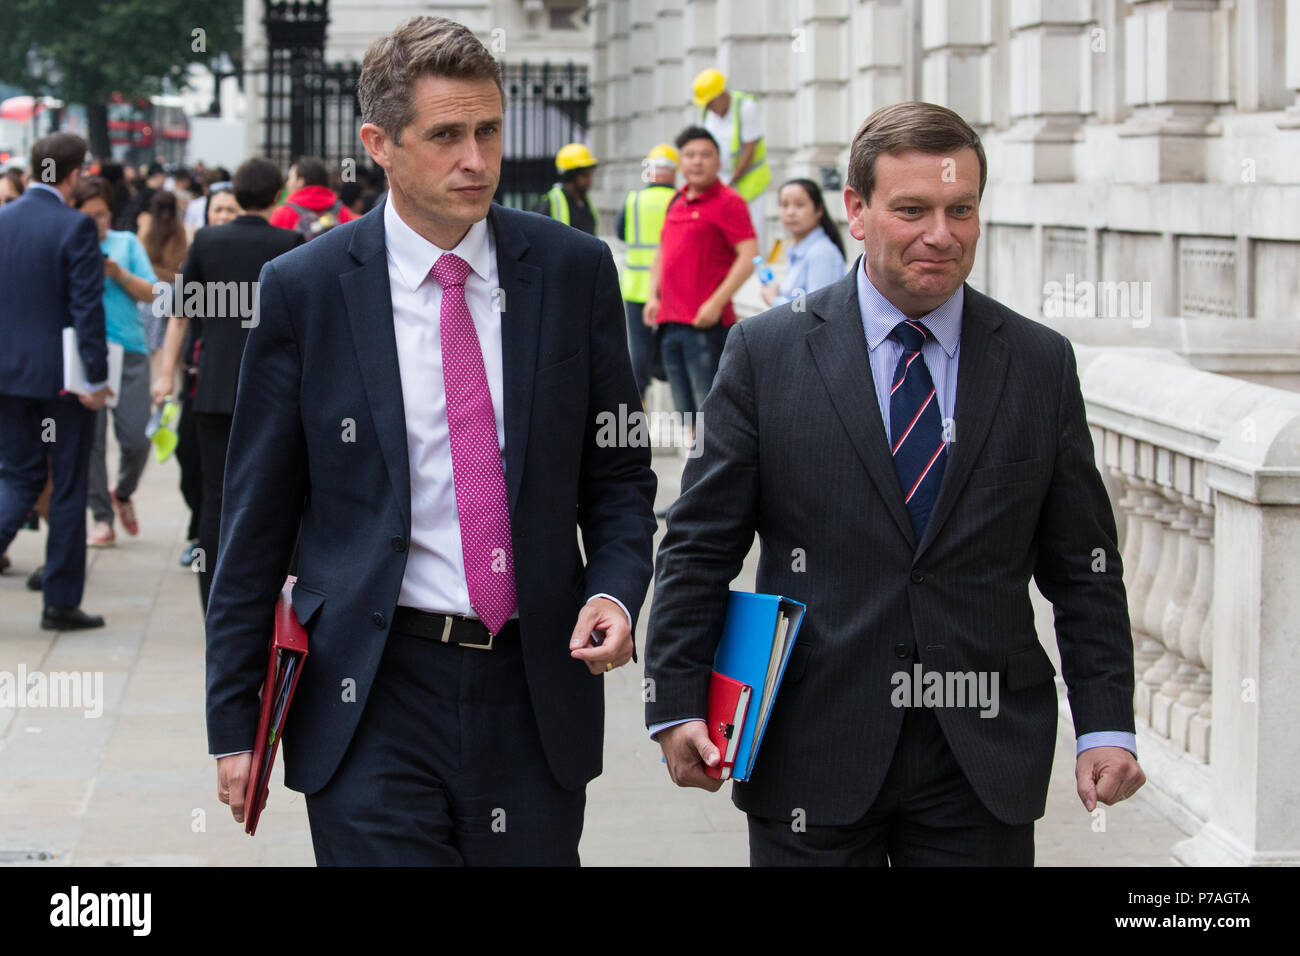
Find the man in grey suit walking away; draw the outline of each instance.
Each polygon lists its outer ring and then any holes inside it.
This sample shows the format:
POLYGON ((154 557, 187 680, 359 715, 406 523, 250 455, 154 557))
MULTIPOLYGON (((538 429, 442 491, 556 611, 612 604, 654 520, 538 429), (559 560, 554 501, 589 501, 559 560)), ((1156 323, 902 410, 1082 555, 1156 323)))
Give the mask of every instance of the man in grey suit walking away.
POLYGON ((750 781, 734 784, 733 801, 748 814, 752 865, 1032 865, 1034 823, 1044 812, 1057 728, 1055 669, 1035 634, 1030 578, 1054 605, 1056 636, 1077 739, 1076 780, 1086 810, 1128 798, 1146 781, 1136 758, 1131 634, 1113 513, 1096 466, 1072 347, 1066 338, 964 285, 974 261, 987 162, 977 133, 953 111, 915 101, 881 108, 865 121, 853 140, 844 195, 851 233, 864 251, 844 280, 733 327, 699 424, 699 456, 689 461, 659 554, 647 650, 648 722, 677 785, 719 789, 704 769, 719 761, 704 724, 710 671, 732 582, 757 532, 762 542, 756 589, 801 600, 809 606, 750 781))

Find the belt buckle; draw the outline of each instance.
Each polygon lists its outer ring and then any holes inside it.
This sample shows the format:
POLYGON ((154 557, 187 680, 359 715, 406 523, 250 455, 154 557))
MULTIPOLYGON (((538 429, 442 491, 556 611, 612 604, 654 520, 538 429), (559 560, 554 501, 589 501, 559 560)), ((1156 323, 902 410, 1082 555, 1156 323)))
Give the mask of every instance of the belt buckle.
POLYGON ((494 636, 489 631, 489 640, 484 644, 477 644, 463 643, 459 645, 465 648, 491 650, 493 647, 494 636))
MULTIPOLYGON (((441 640, 442 643, 450 643, 450 635, 453 624, 455 620, 470 620, 467 618, 456 618, 450 615, 446 615, 444 621, 444 625, 441 640)), ((489 631, 489 639, 487 643, 483 644, 475 644, 462 642, 458 642, 458 646, 465 648, 491 650, 493 647, 494 636, 489 631)))

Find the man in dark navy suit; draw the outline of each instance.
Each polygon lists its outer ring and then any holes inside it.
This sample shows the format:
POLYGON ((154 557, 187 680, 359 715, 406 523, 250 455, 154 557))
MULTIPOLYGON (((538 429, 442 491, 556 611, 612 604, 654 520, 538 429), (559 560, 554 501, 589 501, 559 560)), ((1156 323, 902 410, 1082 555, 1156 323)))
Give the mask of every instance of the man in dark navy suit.
POLYGON ((66 205, 78 181, 88 145, 71 133, 54 133, 34 143, 31 156, 31 185, 21 198, 0 208, 0 352, 0 555, 7 549, 52 473, 53 483, 43 581, 44 608, 40 624, 44 629, 67 630, 104 626, 103 618, 80 611, 85 579, 87 482, 95 412, 108 398, 105 317, 103 307, 104 264, 94 220, 66 205), (76 328, 80 354, 93 392, 79 396, 63 395, 63 328, 76 328))
POLYGON ((704 724, 711 670, 733 580, 757 533, 762 543, 756 590, 793 597, 808 605, 750 779, 733 787, 733 801, 747 813, 754 865, 1030 865, 1034 858, 1034 823, 1044 812, 1059 723, 1055 670, 1035 631, 1030 579, 1055 606, 1055 632, 1076 738, 1076 791, 1086 811, 1127 799, 1146 781, 1135 754, 1132 639, 1112 509, 1096 463, 1070 341, 965 285, 976 251, 987 162, 978 134, 958 114, 935 104, 907 102, 880 108, 862 124, 852 143, 844 196, 850 231, 863 252, 843 280, 734 326, 700 420, 700 456, 688 462, 660 552, 645 671, 657 688, 645 714, 677 785, 719 789, 705 770, 720 758, 704 724))
POLYGON ((650 580, 655 480, 647 447, 613 447, 598 438, 601 420, 640 409, 614 262, 604 243, 545 217, 492 205, 501 163, 504 100, 499 66, 469 30, 443 18, 417 17, 370 46, 359 83, 365 149, 387 171, 391 190, 381 206, 268 263, 260 277, 260 318, 244 350, 230 441, 218 560, 207 612, 209 745, 218 762, 218 795, 242 821, 249 766, 275 600, 301 524, 294 609, 310 636, 310 652, 284 734, 287 786, 305 793, 318 864, 577 864, 587 782, 602 770, 604 674, 632 659, 634 619, 650 580))

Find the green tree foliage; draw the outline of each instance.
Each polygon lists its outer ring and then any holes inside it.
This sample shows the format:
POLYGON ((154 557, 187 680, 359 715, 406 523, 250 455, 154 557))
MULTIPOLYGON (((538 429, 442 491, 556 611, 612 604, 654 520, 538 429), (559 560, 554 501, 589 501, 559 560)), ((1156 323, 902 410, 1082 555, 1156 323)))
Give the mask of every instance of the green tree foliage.
POLYGON ((183 87, 189 63, 213 64, 224 51, 237 66, 241 58, 242 0, 207 0, 199 5, 190 0, 5 0, 4 28, 0 32, 0 82, 12 83, 37 95, 52 95, 68 103, 84 103, 89 117, 92 153, 102 156, 109 152, 105 103, 114 92, 133 99, 183 87))

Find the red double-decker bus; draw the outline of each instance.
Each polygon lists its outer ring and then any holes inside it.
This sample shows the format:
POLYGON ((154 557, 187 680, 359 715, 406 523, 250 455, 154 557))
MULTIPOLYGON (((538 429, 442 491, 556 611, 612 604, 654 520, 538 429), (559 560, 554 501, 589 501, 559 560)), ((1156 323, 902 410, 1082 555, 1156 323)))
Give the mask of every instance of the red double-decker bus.
POLYGON ((128 100, 115 93, 107 104, 109 140, 113 158, 134 165, 158 160, 171 164, 182 164, 190 133, 188 120, 181 106, 179 97, 161 96, 128 100))

